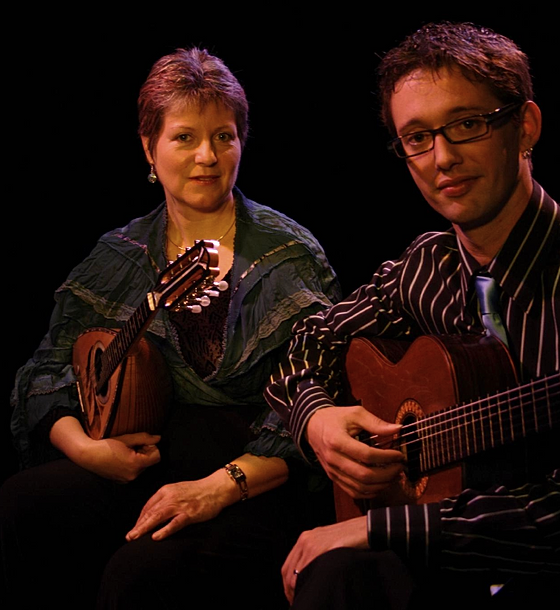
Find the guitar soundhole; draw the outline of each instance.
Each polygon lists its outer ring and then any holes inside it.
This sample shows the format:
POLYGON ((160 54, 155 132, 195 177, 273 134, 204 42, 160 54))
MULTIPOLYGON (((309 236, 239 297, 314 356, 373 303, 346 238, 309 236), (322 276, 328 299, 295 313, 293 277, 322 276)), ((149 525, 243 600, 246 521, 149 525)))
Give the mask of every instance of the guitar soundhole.
POLYGON ((424 413, 416 401, 410 399, 403 402, 398 410, 395 422, 404 426, 403 432, 399 438, 399 449, 406 455, 407 461, 407 467, 400 481, 401 487, 408 501, 418 501, 427 488, 428 477, 422 475, 422 443, 418 433, 416 422, 425 417, 424 413))
POLYGON ((401 449, 407 458, 407 465, 406 472, 408 479, 412 482, 416 482, 421 476, 420 462, 421 446, 418 437, 416 422, 416 418, 409 416, 404 418, 402 423, 406 426, 406 439, 401 445, 401 449))

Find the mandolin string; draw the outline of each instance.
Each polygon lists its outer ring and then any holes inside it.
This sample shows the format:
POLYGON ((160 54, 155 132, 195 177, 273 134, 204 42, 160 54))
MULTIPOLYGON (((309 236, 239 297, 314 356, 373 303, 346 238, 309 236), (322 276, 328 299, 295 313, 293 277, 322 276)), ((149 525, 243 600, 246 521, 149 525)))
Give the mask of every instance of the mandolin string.
MULTIPOLYGON (((473 413, 470 409, 487 402, 489 398, 483 398, 467 404, 438 411, 412 423, 403 425, 400 432, 398 445, 402 447, 413 446, 425 441, 442 435, 441 426, 445 426, 444 433, 449 434, 454 431, 463 429, 470 424, 465 419, 475 417, 477 422, 489 421, 493 418, 497 418, 506 413, 513 413, 523 410, 523 404, 511 405, 511 399, 505 399, 502 397, 514 396, 517 403, 530 396, 535 400, 539 400, 538 393, 553 399, 560 396, 560 382, 552 383, 534 391, 533 387, 538 384, 545 384, 553 378, 560 379, 559 374, 557 373, 543 379, 514 389, 503 391, 491 398, 498 402, 488 407, 481 408, 473 413), (446 415, 456 413, 453 418, 441 419, 446 415), (519 393, 528 389, 525 393, 519 393), (418 434, 421 429, 422 435, 418 434), (414 440, 409 440, 412 436, 414 440)), ((376 444, 377 448, 390 448, 395 446, 395 439, 391 438, 376 444)), ((540 421, 535 426, 538 430, 538 424, 543 424, 547 427, 551 427, 550 417, 545 416, 544 422, 540 421)), ((516 434, 524 427, 522 422, 515 432, 516 434)), ((378 439, 378 435, 371 435, 370 440, 378 439)))

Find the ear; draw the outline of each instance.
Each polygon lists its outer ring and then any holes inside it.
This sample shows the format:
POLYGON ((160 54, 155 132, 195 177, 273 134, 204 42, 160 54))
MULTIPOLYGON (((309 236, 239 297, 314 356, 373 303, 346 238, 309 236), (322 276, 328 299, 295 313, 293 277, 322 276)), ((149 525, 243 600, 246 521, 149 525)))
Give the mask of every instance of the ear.
POLYGON ((149 146, 149 138, 146 136, 141 136, 142 145, 143 147, 146 158, 149 164, 154 164, 155 162, 150 151, 149 146))
POLYGON ((527 101, 521 113, 520 138, 520 153, 532 149, 538 141, 540 137, 542 124, 542 118, 540 108, 532 101, 527 101))

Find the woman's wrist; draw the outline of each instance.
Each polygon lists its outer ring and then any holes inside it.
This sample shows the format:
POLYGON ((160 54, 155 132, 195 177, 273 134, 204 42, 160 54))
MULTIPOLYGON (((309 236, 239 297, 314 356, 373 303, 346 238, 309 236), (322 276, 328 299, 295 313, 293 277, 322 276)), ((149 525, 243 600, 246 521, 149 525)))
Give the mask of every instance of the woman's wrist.
POLYGON ((235 463, 229 463, 224 466, 225 471, 233 482, 235 483, 239 490, 240 496, 241 501, 248 499, 249 495, 248 486, 246 476, 242 469, 235 463))

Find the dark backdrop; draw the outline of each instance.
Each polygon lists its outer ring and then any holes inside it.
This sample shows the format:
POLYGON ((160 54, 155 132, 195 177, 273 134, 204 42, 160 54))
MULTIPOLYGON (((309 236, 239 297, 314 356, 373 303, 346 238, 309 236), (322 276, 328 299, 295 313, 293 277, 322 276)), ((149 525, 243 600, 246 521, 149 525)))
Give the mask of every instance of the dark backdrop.
POLYGON ((98 235, 149 211, 163 199, 161 189, 146 182, 148 170, 137 134, 136 95, 154 60, 178 47, 199 44, 223 58, 245 87, 250 104, 251 135, 244 153, 238 184, 248 197, 279 209, 311 229, 323 245, 347 292, 367 281, 382 259, 397 256, 417 233, 444 226, 415 190, 403 162, 391 157, 385 150, 386 135, 377 118, 374 71, 380 55, 425 21, 444 19, 476 21, 514 38, 531 57, 536 86, 536 99, 544 112, 544 133, 534 153, 535 177, 558 199, 558 186, 552 182, 559 132, 557 93, 558 54, 551 14, 488 15, 486 9, 416 11, 386 8, 382 16, 366 14, 346 2, 343 11, 312 11, 303 3, 291 12, 283 5, 229 15, 222 9, 210 6, 197 12, 163 4, 146 8, 145 14, 114 15, 110 7, 82 8, 80 14, 33 13, 5 20, 5 31, 11 35, 4 61, 4 122, 9 136, 4 158, 6 258, 4 304, 7 335, 0 438, 6 473, 16 468, 9 437, 9 396, 16 371, 30 356, 46 330, 52 305, 52 294, 71 268, 91 250, 98 235))

